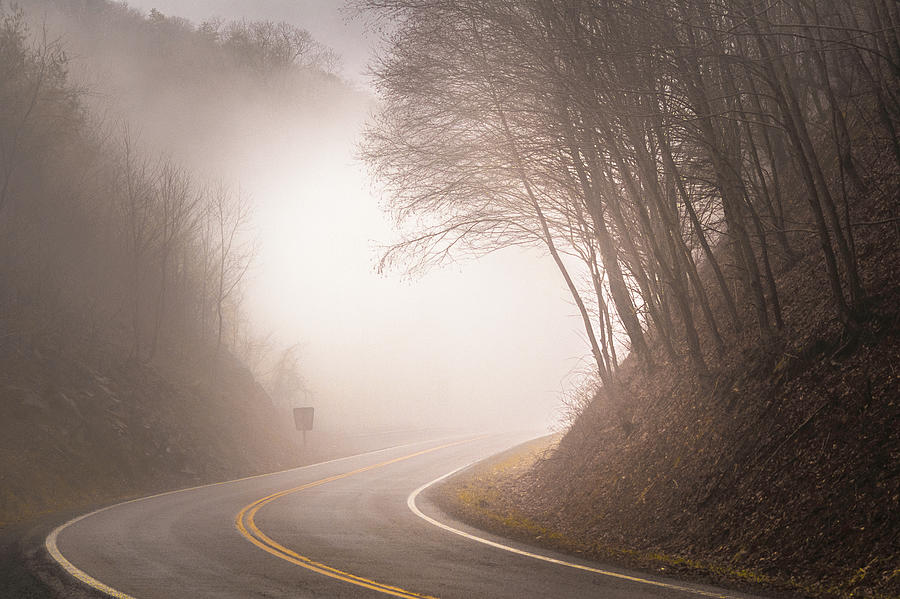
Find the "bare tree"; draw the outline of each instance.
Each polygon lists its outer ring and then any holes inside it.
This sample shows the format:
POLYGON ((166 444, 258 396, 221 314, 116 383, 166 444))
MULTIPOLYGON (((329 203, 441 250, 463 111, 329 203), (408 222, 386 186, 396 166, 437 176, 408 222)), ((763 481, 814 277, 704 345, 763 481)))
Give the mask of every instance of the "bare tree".
POLYGON ((384 186, 404 238, 387 251, 383 265, 399 260, 415 267, 439 263, 454 253, 480 254, 517 244, 542 245, 554 259, 580 311, 603 386, 614 387, 611 333, 622 327, 633 351, 650 366, 655 345, 672 361, 683 351, 700 377, 709 374, 709 353, 725 351, 729 333, 745 330, 745 322, 755 322, 760 347, 770 356, 779 349, 786 323, 781 307, 778 272, 796 264, 795 240, 810 224, 819 242, 838 316, 850 334, 859 327, 864 292, 856 263, 851 199, 867 192, 866 172, 856 149, 869 144, 897 150, 899 44, 893 23, 899 15, 889 3, 868 0, 808 2, 796 0, 761 7, 745 1, 693 0, 650 1, 581 0, 559 3, 525 0, 510 2, 359 0, 358 5, 397 23, 375 73, 385 106, 369 130, 363 154, 384 186), (568 273, 565 255, 579 258, 592 284, 585 286, 568 273), (855 124, 880 121, 883 137, 855 124), (710 285, 702 277, 705 267, 712 272, 710 285), (583 302, 584 293, 594 294, 597 302, 583 302))
POLYGON ((77 125, 77 115, 74 110, 80 91, 66 81, 68 59, 58 40, 49 40, 45 30, 35 43, 29 41, 29 32, 20 8, 6 9, 0 6, 0 216, 8 203, 14 174, 25 156, 35 157, 52 146, 51 138, 77 125))
POLYGON ((136 360, 142 360, 143 299, 150 250, 155 242, 158 230, 153 227, 153 197, 157 174, 148 158, 139 156, 134 146, 133 134, 126 125, 123 129, 121 151, 121 164, 117 171, 117 177, 114 183, 121 230, 128 258, 129 294, 131 298, 132 358, 136 360))
POLYGON ((226 303, 239 285, 250 266, 254 253, 253 242, 247 239, 251 213, 248 199, 240 192, 234 193, 221 183, 214 187, 209 198, 209 216, 213 226, 214 244, 214 301, 217 325, 216 336, 216 350, 221 350, 226 303))
POLYGON ((197 206, 200 195, 192 188, 190 177, 184 169, 170 160, 165 160, 159 165, 153 196, 156 233, 156 258, 159 270, 159 277, 155 307, 155 315, 149 355, 151 359, 156 355, 165 314, 170 282, 170 270, 173 256, 180 245, 186 242, 186 237, 192 234, 197 222, 197 206))

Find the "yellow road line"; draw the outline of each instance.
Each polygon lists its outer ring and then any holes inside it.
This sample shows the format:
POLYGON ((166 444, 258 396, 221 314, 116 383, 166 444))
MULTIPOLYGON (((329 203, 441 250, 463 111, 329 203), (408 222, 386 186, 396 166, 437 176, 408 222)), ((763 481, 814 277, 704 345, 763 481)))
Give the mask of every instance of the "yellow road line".
POLYGON ((523 550, 474 535, 452 527, 426 515, 417 507, 416 502, 418 495, 431 486, 472 465, 468 464, 443 475, 432 481, 423 485, 411 493, 407 499, 407 504, 410 510, 424 520, 444 530, 458 535, 470 540, 519 555, 571 568, 637 583, 654 586, 716 599, 741 599, 736 595, 730 595, 712 591, 628 575, 620 573, 571 562, 523 550))
POLYGON ((420 456, 432 452, 472 441, 474 439, 466 439, 431 448, 308 483, 266 496, 244 507, 235 517, 235 525, 241 535, 258 547, 279 558, 312 571, 338 580, 398 597, 410 599, 435 599, 434 597, 417 593, 349 573, 316 561, 301 555, 273 540, 260 530, 255 522, 255 516, 262 507, 278 499, 297 492, 420 456))
POLYGON ((58 536, 66 528, 94 515, 122 506, 152 499, 206 488, 219 486, 291 472, 306 470, 311 468, 398 449, 420 443, 415 442, 333 459, 322 462, 275 472, 249 476, 232 480, 202 485, 160 493, 145 497, 129 500, 102 508, 74 518, 55 528, 48 536, 45 541, 45 547, 52 558, 68 573, 83 583, 97 590, 117 599, 137 599, 132 596, 116 589, 96 579, 74 565, 62 554, 58 547, 58 536))

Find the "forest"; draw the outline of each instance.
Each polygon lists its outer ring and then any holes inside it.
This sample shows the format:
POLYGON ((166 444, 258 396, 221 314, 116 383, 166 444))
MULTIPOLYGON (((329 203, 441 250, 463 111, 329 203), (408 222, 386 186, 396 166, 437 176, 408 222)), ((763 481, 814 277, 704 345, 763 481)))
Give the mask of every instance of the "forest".
POLYGON ((900 156, 898 141, 898 10, 893 2, 805 2, 798 0, 765 7, 749 2, 570 2, 564 3, 362 2, 369 9, 401 23, 377 72, 379 90, 385 99, 379 118, 370 128, 364 155, 390 191, 390 209, 409 234, 386 253, 385 264, 401 260, 411 269, 439 263, 455 252, 479 254, 518 244, 539 244, 553 257, 581 315, 600 381, 614 394, 616 368, 628 352, 653 368, 653 347, 662 347, 666 361, 680 359, 675 347, 684 343, 684 356, 701 379, 711 377, 710 356, 722 352, 734 335, 753 334, 761 351, 775 356, 786 326, 775 274, 793 267, 805 243, 814 242, 825 268, 824 279, 837 318, 850 339, 865 319, 866 289, 857 265, 855 237, 860 228, 897 222, 895 201, 872 219, 857 212, 862 198, 874 195, 893 201, 900 156), (698 319, 709 337, 700 339, 698 319))
MULTIPOLYGON (((148 15, 115 1, 0 3, 0 416, 1 522, 130 493, 286 466, 297 458, 289 410, 305 390, 296 347, 274 342, 250 323, 244 304, 244 287, 259 244, 252 217, 259 199, 250 195, 222 157, 203 149, 209 138, 221 138, 227 116, 242 106, 247 128, 262 126, 246 114, 276 115, 326 103, 337 105, 352 94, 336 74, 339 58, 302 28, 282 22, 210 20, 199 24, 152 10, 148 15)), ((217 145, 228 153, 227 137, 217 145)))
MULTIPOLYGON (((69 63, 66 48, 60 39, 31 37, 22 8, 3 8, 2 196, 4 305, 12 309, 40 301, 51 311, 64 305, 88 321, 127 323, 130 357, 141 363, 155 359, 162 339, 176 342, 184 353, 187 347, 222 346, 224 335, 234 350, 241 336, 239 286, 253 256, 254 245, 248 221, 253 202, 227 176, 205 174, 173 157, 171 152, 154 152, 125 119, 102 120, 88 103, 96 93, 67 78, 69 63)), ((165 69, 176 52, 192 57, 164 78, 196 80, 194 86, 215 88, 238 76, 262 88, 285 84, 283 80, 326 76, 336 58, 303 30, 285 23, 208 21, 195 28, 190 22, 153 11, 147 18, 125 5, 102 3, 59 5, 97 28, 112 23, 122 38, 132 33, 148 52, 151 69, 165 69)))
POLYGON ((898 247, 900 243, 900 7, 888 0, 754 2, 750 0, 595 0, 502 2, 359 0, 372 19, 396 23, 374 68, 383 106, 366 133, 363 155, 388 192, 388 206, 402 234, 380 264, 413 272, 514 246, 540 247, 552 258, 579 314, 591 355, 592 381, 572 391, 564 409, 564 434, 557 448, 507 479, 488 468, 445 490, 444 508, 482 527, 542 545, 638 567, 810 596, 897 596, 897 509, 900 490, 898 418, 898 247))
MULTIPOLYGON (((190 20, 107 0, 0 1, 0 526, 116 500, 290 467, 387 444, 381 437, 303 453, 288 410, 307 398, 302 349, 255 328, 246 292, 262 245, 253 212, 266 201, 251 194, 239 176, 272 164, 299 173, 292 160, 339 152, 310 133, 306 155, 285 150, 318 121, 341 120, 348 131, 371 110, 358 150, 397 232, 375 259, 378 273, 420 275, 471 259, 526 249, 553 263, 581 329, 588 372, 562 401, 558 444, 503 481, 484 475, 442 507, 483 528, 596 560, 749 591, 818 597, 900 596, 900 401, 896 366, 900 353, 900 6, 894 0, 490 0, 349 0, 350 11, 382 36, 372 67, 372 97, 341 78, 339 55, 297 25, 275 20, 190 20)), ((306 292, 298 262, 317 267, 327 287, 311 310, 333 310, 322 344, 331 363, 332 417, 342 425, 406 419, 390 431, 398 443, 438 433, 402 428, 435 420, 511 426, 504 398, 478 387, 502 378, 490 363, 460 382, 439 367, 487 340, 463 309, 407 319, 408 304, 368 296, 351 259, 349 230, 370 225, 359 200, 315 191, 335 229, 315 231, 283 207, 302 198, 273 176, 284 231, 322 241, 322 248, 279 257, 283 286, 306 292)), ((521 371, 537 368, 544 348, 526 347, 531 353, 509 357, 521 371)), ((499 320, 519 306, 487 306, 481 310, 499 320)))

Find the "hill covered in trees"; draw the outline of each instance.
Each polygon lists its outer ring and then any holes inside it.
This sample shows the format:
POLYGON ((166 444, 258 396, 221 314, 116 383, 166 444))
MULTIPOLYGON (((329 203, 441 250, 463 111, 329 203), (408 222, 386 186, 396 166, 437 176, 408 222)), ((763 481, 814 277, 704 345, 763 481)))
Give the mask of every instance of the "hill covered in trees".
POLYGON ((153 11, 147 16, 120 3, 99 1, 0 3, 0 478, 0 522, 120 496, 285 467, 301 460, 292 423, 284 408, 302 381, 293 350, 265 349, 243 315, 241 286, 254 255, 253 202, 231 173, 237 138, 254 143, 245 133, 293 109, 305 113, 332 108, 355 94, 335 73, 337 58, 302 29, 285 23, 212 21, 198 25, 153 11), (269 359, 272 377, 257 381, 249 369, 269 359), (277 395, 276 402, 260 383, 277 395))
POLYGON ((895 3, 880 0, 756 3, 740 0, 606 1, 484 3, 359 1, 375 17, 397 20, 377 73, 383 108, 369 130, 365 156, 387 189, 402 235, 383 262, 415 269, 516 245, 542 246, 552 256, 580 314, 593 359, 594 379, 570 401, 571 426, 555 451, 520 481, 504 481, 491 497, 462 493, 462 513, 491 526, 526 519, 525 536, 604 558, 770 584, 809 594, 896 596, 900 590, 897 511, 900 499, 898 347, 900 160, 900 13, 895 3))

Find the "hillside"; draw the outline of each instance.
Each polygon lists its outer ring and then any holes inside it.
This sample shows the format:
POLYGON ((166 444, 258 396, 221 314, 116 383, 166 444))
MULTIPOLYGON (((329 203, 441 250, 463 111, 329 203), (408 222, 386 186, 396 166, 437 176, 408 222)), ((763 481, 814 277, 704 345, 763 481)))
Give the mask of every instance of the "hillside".
POLYGON ((541 247, 553 260, 584 328, 586 385, 568 406, 571 425, 555 451, 520 477, 520 466, 480 488, 450 487, 455 508, 486 523, 603 558, 611 557, 814 595, 900 595, 898 379, 900 136, 898 9, 896 3, 868 0, 764 3, 700 0, 416 4, 381 0, 362 3, 376 16, 402 15, 402 22, 389 38, 376 75, 384 105, 368 132, 364 156, 388 191, 390 212, 403 227, 383 260, 414 270, 519 245, 541 247))
MULTIPOLYGON (((620 415, 600 389, 580 413, 554 450, 531 460, 457 479, 443 490, 443 507, 467 520, 507 534, 605 560, 762 591, 785 590, 805 596, 900 597, 900 380, 896 369, 900 355, 900 239, 895 221, 898 181, 895 175, 881 179, 877 192, 855 205, 854 222, 870 223, 857 227, 859 266, 869 292, 864 329, 857 338, 847 337, 830 312, 822 264, 811 244, 804 246, 801 260, 777 274, 787 327, 776 354, 759 353, 752 339, 738 337, 725 354, 707 354, 707 360, 718 365, 712 384, 705 383, 685 364, 668 362, 657 347, 657 366, 649 372, 630 358, 619 371, 634 429, 622 429, 620 415)), ((875 172, 890 172, 889 167, 873 163, 875 172)))
MULTIPOLYGON (((437 495, 445 509, 479 526, 591 557, 759 592, 810 597, 900 597, 900 77, 900 8, 886 0, 789 0, 761 5, 745 0, 434 2, 357 0, 383 35, 372 79, 380 97, 359 149, 398 233, 380 256, 379 269, 402 267, 408 274, 513 248, 537 249, 553 262, 584 334, 586 383, 568 407, 566 430, 550 452, 536 445, 450 480, 437 495)), ((334 118, 349 133, 344 109, 370 104, 336 75, 335 56, 300 27, 278 22, 191 22, 153 10, 147 15, 111 0, 25 0, 25 10, 0 2, 0 532, 9 538, 80 510, 132 496, 284 468, 343 451, 323 444, 301 453, 287 408, 306 399, 299 345, 279 349, 255 327, 244 287, 258 253, 253 211, 270 200, 268 215, 286 241, 322 240, 270 261, 274 282, 325 287, 332 323, 353 311, 364 321, 381 305, 336 283, 357 275, 340 248, 345 238, 286 207, 316 209, 265 166, 295 170, 296 163, 333 152, 322 136, 296 145, 314 123, 334 118), (306 281, 296 264, 313 264, 328 275, 325 284, 306 281)), ((360 383, 347 404, 393 415, 401 410, 367 391, 367 375, 403 387, 402 377, 368 356, 412 363, 431 348, 389 343, 350 321, 326 335, 341 377, 360 383), (362 339, 367 354, 346 351, 362 339)), ((464 409, 458 384, 423 366, 431 390, 414 406, 464 409)), ((489 336, 460 310, 443 321, 474 346, 489 336)), ((339 225, 358 216, 356 205, 336 195, 329 218, 339 225)), ((491 393, 472 388, 472 406, 488 405, 491 393)), ((514 296, 496 310, 498 321, 518 308, 514 296)), ((540 358, 540 343, 523 338, 521 348, 540 358)), ((311 173, 310 198, 329 180, 311 173)), ((19 552, 0 545, 0 566, 19 552)), ((222 534, 235 533, 230 514, 222 534)))
MULTIPOLYGON (((282 358, 275 382, 256 377, 248 367, 289 353, 262 344, 242 308, 242 282, 253 259, 252 201, 226 173, 235 166, 225 159, 250 144, 243 129, 232 135, 234 113, 244 106, 243 127, 250 130, 296 108, 306 118, 326 104, 336 105, 348 96, 346 86, 329 68, 335 57, 302 29, 282 23, 210 23, 203 27, 155 12, 145 15, 121 2, 34 2, 0 5, 0 379, 0 525, 136 495, 285 468, 309 460, 315 451, 302 452, 288 409, 302 389, 298 363, 282 358), (273 400, 261 383, 279 392, 273 400), (217 143, 218 154, 204 150, 217 143)), ((342 449, 324 446, 313 449, 330 455, 342 449)))
POLYGON ((2 322, 3 343, 0 352, 0 495, 0 525, 47 513, 83 508, 115 499, 287 468, 306 460, 291 422, 280 413, 246 367, 229 356, 199 358, 186 356, 149 364, 121 359, 128 351, 73 324, 56 319, 48 331, 29 330, 24 322, 2 322))

